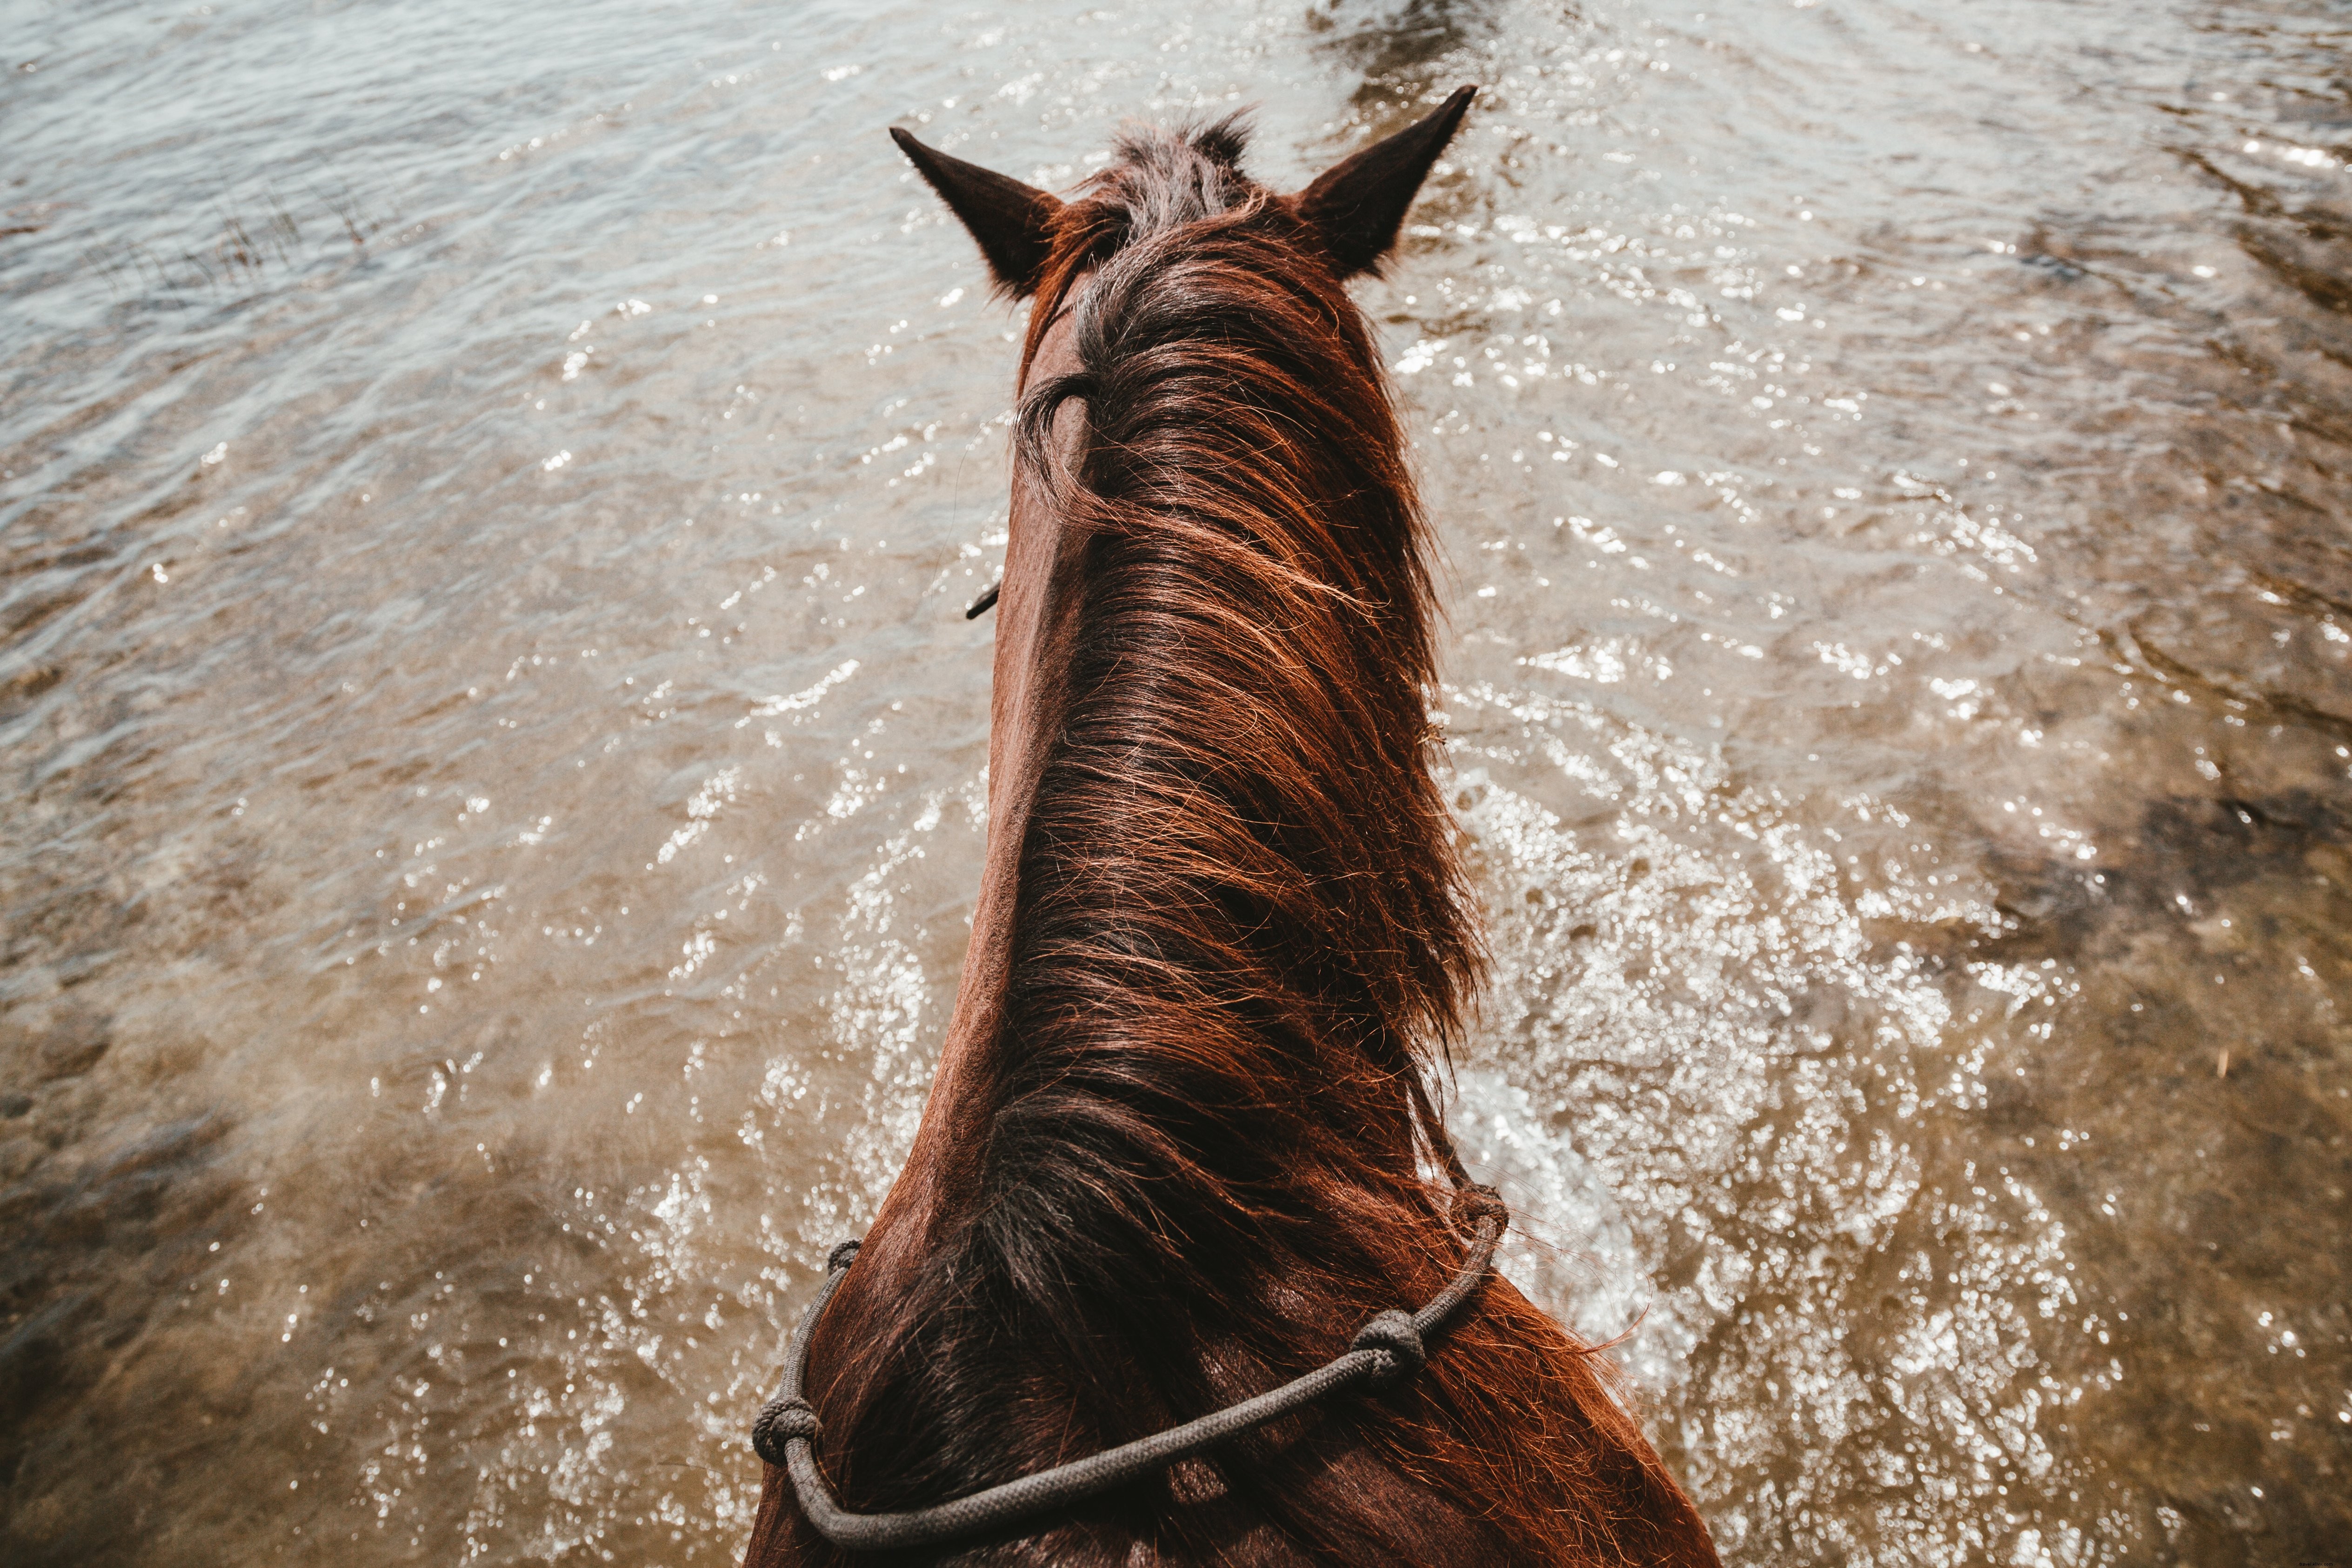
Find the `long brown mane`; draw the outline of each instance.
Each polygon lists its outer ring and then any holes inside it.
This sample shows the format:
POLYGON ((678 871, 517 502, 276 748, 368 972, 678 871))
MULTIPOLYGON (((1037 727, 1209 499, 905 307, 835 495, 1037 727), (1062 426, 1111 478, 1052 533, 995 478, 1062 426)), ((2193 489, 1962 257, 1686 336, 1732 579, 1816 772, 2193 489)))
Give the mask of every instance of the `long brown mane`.
MULTIPOLYGON (((1427 1084, 1461 1029, 1482 956, 1448 812, 1430 772, 1433 601, 1425 531, 1374 344, 1311 223, 1240 172, 1244 131, 1231 120, 1187 134, 1130 133, 1106 172, 1055 216, 1028 350, 1068 310, 1076 364, 1028 388, 1018 413, 1016 464, 1059 518, 1070 609, 1017 860, 1012 935, 992 1024, 957 1081, 956 1147, 917 1149, 940 1197, 908 1223, 920 1230, 855 1269, 816 1340, 811 1392, 824 1419, 823 1460, 846 1507, 878 1511, 935 1502, 1169 1427, 1320 1365, 1372 1312, 1426 1300, 1465 1255, 1452 1198, 1460 1170, 1427 1084)), ((958 1563, 1712 1562, 1701 1527, 1604 1383, 1605 1367, 1498 1279, 1433 1343, 1427 1369, 1385 1396, 1340 1398, 1008 1540, 922 1555, 958 1563)), ((809 1531, 772 1471, 750 1561, 848 1562, 809 1531)))

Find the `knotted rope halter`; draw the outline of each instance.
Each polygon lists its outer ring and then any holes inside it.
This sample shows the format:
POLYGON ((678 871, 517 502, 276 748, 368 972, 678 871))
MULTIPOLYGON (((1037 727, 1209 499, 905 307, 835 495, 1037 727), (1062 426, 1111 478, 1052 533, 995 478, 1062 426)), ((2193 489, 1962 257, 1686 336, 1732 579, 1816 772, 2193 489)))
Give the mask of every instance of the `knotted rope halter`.
POLYGON ((901 1512, 862 1514, 842 1510, 816 1465, 814 1446, 821 1428, 815 1411, 802 1395, 813 1330, 862 1246, 856 1239, 837 1244, 828 1257, 826 1282, 802 1316, 789 1343, 780 1388, 753 1423, 753 1447, 763 1459, 786 1469, 804 1516, 825 1539, 845 1550, 877 1551, 928 1546, 987 1532, 1067 1506, 1160 1469, 1346 1387, 1386 1390, 1426 1363, 1424 1342, 1483 1281, 1509 1216, 1498 1195, 1489 1187, 1464 1186, 1461 1193, 1475 1206, 1475 1229, 1467 1258, 1446 1288, 1415 1312, 1384 1309, 1357 1331, 1347 1352, 1292 1382, 1193 1420, 1100 1453, 936 1505, 901 1512))

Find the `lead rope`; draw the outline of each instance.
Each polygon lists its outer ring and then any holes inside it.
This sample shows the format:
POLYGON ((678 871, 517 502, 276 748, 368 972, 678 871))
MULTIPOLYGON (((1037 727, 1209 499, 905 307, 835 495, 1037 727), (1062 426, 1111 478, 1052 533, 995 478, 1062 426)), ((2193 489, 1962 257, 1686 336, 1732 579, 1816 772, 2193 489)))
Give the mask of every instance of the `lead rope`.
POLYGON ((859 1240, 842 1241, 827 1257, 827 1281, 802 1316, 789 1344, 780 1388, 753 1423, 753 1447, 763 1459, 786 1469, 805 1518, 833 1545, 857 1552, 923 1547, 993 1531, 1088 1498, 1159 1469, 1353 1385, 1381 1391, 1408 1376, 1426 1363, 1424 1338, 1442 1324, 1483 1281, 1509 1216, 1498 1195, 1489 1187, 1465 1187, 1480 1207, 1468 1257, 1446 1288, 1415 1312, 1382 1310, 1356 1332, 1346 1353, 1290 1383, 1192 1421, 1100 1453, 929 1507, 902 1512, 862 1514, 842 1510, 820 1472, 813 1451, 820 1420, 802 1394, 810 1338, 816 1323, 860 1249, 859 1240))

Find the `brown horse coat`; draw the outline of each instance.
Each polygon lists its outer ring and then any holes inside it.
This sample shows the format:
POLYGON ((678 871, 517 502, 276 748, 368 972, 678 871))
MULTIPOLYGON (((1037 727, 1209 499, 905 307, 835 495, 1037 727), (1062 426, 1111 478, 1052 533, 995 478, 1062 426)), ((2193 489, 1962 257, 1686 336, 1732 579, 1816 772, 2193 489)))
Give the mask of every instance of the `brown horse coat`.
MULTIPOLYGON (((914 1150, 814 1339, 808 1392, 824 1424, 817 1453, 845 1506, 869 1511, 928 1505, 1132 1439, 1275 1385, 1334 1356, 1372 1312, 1426 1301, 1465 1254, 1450 1197, 1460 1171, 1424 1077, 1458 1033, 1482 958, 1448 815, 1429 771, 1433 608, 1423 527, 1377 354, 1343 282, 1381 264, 1415 191, 1467 108, 1467 89, 1427 120, 1354 156, 1295 197, 1276 197, 1242 173, 1240 126, 1125 135, 1114 162, 1069 204, 899 139, 979 241, 1001 287, 1036 299, 1024 359, 1012 523, 994 654, 986 868, 956 1007, 914 1150)), ((1496 1278, 1433 1342, 1426 1369, 1384 1394, 1345 1396, 1009 1537, 907 1555, 961 1563, 1713 1563, 1706 1530, 1616 1399, 1607 1365, 1496 1278)), ((849 1563, 804 1523, 782 1472, 770 1469, 746 1564, 849 1563)))

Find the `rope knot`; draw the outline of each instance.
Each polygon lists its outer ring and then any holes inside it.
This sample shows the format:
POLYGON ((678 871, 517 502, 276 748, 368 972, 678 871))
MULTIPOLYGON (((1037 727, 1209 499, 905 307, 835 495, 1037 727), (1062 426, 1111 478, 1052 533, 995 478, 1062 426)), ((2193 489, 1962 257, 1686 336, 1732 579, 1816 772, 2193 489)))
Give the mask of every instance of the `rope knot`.
POLYGON ((1373 1316, 1358 1332, 1350 1343, 1351 1350, 1370 1350, 1380 1357, 1367 1380, 1374 1391, 1385 1390, 1425 1365, 1426 1351, 1412 1316, 1398 1309, 1388 1309, 1373 1316))
POLYGON ((837 1273, 848 1268, 859 1252, 862 1244, 859 1239, 853 1239, 837 1243, 827 1255, 826 1267, 828 1274, 837 1273))
POLYGON ((814 1409, 803 1398, 777 1396, 763 1406, 755 1420, 752 1430, 753 1446, 761 1459, 780 1467, 786 1463, 786 1442, 796 1437, 814 1442, 822 1427, 814 1409))
POLYGON ((1457 1190, 1455 1197, 1456 1214, 1474 1227, 1480 1220, 1490 1216, 1507 1220, 1508 1209, 1498 1190, 1492 1186, 1465 1186, 1457 1190))

